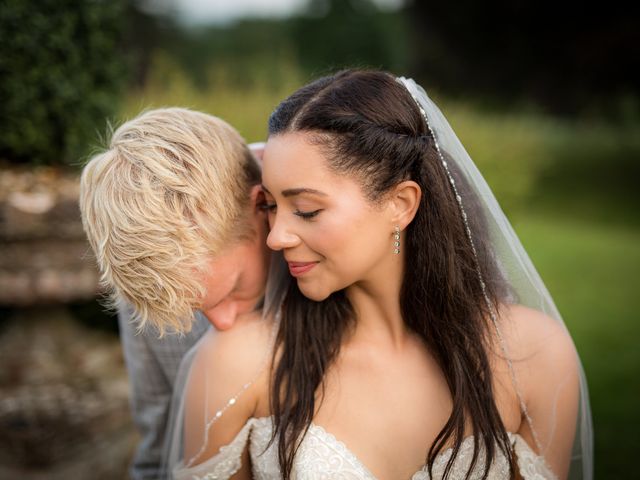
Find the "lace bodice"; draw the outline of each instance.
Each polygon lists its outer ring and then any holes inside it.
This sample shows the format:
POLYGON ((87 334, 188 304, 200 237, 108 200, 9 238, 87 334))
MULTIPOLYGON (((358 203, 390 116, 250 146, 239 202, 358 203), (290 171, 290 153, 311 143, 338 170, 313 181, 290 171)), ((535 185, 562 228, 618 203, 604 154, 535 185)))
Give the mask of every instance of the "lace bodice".
MULTIPOLYGON (((203 480, 228 479, 241 468, 241 456, 248 442, 254 480, 277 480, 281 477, 279 468, 275 443, 267 447, 273 431, 272 417, 251 418, 230 444, 221 448, 218 454, 203 463, 191 468, 179 468, 174 471, 174 479, 179 480, 203 480)), ((375 476, 369 471, 345 445, 319 425, 311 424, 296 456, 291 477, 298 480, 340 479, 345 480, 376 480, 375 476)), ((556 478, 546 465, 543 458, 535 454, 524 440, 518 434, 509 434, 517 460, 519 472, 524 480, 552 480, 556 478)), ((473 437, 467 437, 464 441, 454 463, 450 479, 464 478, 473 454, 473 437)), ((508 461, 499 450, 489 472, 488 480, 507 480, 509 476, 508 461)), ((433 480, 441 479, 452 452, 450 448, 437 456, 433 466, 433 480)), ((480 460, 472 471, 471 480, 482 479, 484 463, 480 460)), ((432 480, 425 466, 412 476, 411 480, 432 480)))

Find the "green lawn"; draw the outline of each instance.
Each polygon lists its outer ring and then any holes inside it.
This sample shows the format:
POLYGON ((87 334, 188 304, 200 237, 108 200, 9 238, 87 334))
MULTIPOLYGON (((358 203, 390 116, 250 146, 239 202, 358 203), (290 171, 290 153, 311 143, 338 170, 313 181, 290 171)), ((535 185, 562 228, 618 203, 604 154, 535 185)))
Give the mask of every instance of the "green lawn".
POLYGON ((640 267, 640 230, 628 227, 607 226, 539 215, 521 215, 515 223, 515 227, 539 272, 545 281, 573 337, 581 357, 588 379, 595 432, 595 462, 597 479, 630 478, 628 473, 635 468, 632 464, 634 457, 640 450, 640 438, 637 433, 640 417, 638 406, 640 399, 640 323, 637 318, 640 307, 640 293, 638 278, 640 267))

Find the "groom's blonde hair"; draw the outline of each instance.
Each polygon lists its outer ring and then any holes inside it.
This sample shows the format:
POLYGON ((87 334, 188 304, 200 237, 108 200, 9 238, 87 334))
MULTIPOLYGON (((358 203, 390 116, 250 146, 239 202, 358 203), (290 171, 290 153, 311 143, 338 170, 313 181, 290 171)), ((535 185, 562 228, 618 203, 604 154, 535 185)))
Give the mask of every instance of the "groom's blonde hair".
POLYGON ((80 206, 83 225, 96 258, 101 275, 101 284, 106 290, 111 306, 124 300, 133 307, 141 328, 147 323, 155 326, 162 335, 168 328, 181 332, 191 329, 195 309, 199 307, 206 292, 203 281, 208 258, 219 253, 225 246, 252 234, 248 218, 251 186, 260 183, 260 169, 239 133, 227 123, 217 117, 183 108, 165 108, 148 111, 125 123, 113 132, 107 149, 92 157, 82 172, 80 187, 80 206))

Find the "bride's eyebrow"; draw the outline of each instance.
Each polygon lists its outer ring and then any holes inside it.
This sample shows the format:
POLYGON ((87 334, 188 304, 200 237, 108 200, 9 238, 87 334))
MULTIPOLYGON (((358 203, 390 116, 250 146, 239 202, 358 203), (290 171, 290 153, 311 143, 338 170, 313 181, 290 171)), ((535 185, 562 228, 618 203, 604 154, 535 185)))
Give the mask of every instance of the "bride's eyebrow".
MULTIPOLYGON (((307 188, 296 188, 292 189, 286 189, 281 192, 284 197, 288 197, 295 196, 301 194, 311 194, 321 196, 328 196, 327 194, 321 191, 315 189, 307 188)), ((262 189, 268 194, 272 195, 270 191, 263 185, 261 185, 262 189)))

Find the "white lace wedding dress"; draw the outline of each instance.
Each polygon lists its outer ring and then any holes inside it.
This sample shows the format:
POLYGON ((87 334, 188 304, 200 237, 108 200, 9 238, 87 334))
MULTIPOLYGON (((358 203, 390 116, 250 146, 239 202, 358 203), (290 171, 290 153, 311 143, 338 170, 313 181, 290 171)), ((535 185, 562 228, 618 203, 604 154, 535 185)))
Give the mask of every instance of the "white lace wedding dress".
MULTIPOLYGON (((251 418, 244 426, 231 443, 221 448, 218 454, 201 464, 188 468, 180 467, 174 470, 174 479, 179 480, 203 480, 228 479, 241 468, 241 456, 248 442, 254 480, 277 480, 281 478, 275 442, 267 448, 273 429, 272 417, 251 418)), ((319 425, 311 424, 296 456, 292 473, 292 478, 299 480, 337 479, 342 480, 376 480, 376 478, 345 445, 319 425)), ((546 465, 542 457, 536 455, 520 435, 510 433, 509 435, 517 461, 519 472, 523 480, 550 480, 556 478, 546 465)), ((449 479, 461 479, 465 477, 473 452, 473 437, 467 437, 463 442, 450 475, 449 479)), ((509 480, 508 461, 499 449, 488 476, 489 480, 509 480)), ((452 453, 450 449, 437 456, 433 468, 433 480, 442 478, 447 463, 452 453)), ((412 476, 411 480, 432 480, 424 466, 412 476)), ((484 464, 478 461, 470 478, 474 480, 482 478, 484 464)))

